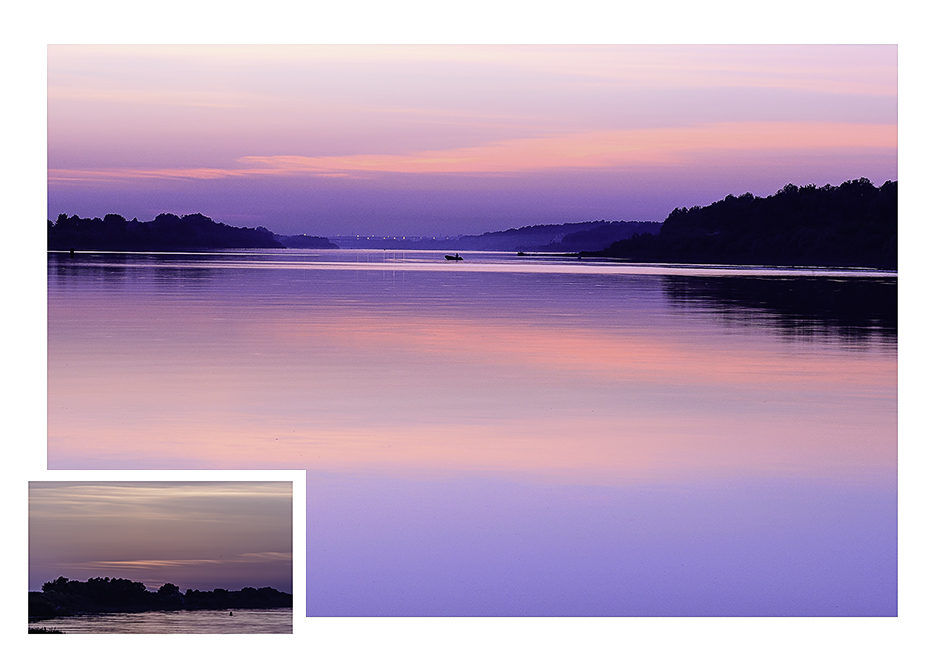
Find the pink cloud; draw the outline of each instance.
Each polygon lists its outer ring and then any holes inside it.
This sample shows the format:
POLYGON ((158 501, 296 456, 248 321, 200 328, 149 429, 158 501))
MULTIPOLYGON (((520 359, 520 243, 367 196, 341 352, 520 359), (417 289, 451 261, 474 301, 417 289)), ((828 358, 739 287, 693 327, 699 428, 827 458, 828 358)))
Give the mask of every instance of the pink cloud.
POLYGON ((720 151, 818 150, 883 149, 896 150, 898 141, 897 125, 814 122, 724 122, 683 127, 586 132, 497 141, 476 146, 398 154, 357 154, 338 156, 275 155, 242 157, 230 168, 163 168, 55 169, 49 170, 49 180, 57 182, 84 182, 147 179, 217 179, 229 177, 296 175, 337 177, 373 173, 435 174, 439 173, 480 174, 510 174, 556 169, 620 168, 664 165, 696 165, 718 157, 720 151))

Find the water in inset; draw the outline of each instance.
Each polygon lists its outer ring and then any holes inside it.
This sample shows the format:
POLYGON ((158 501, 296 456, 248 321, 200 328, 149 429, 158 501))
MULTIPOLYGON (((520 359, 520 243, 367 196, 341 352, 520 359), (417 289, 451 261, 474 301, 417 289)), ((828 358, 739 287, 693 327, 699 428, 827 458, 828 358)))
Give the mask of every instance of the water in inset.
POLYGON ((292 633, 292 608, 279 608, 275 609, 238 609, 230 611, 203 610, 193 611, 157 611, 138 613, 87 614, 49 619, 30 624, 31 629, 44 628, 59 631, 65 634, 285 634, 292 633))

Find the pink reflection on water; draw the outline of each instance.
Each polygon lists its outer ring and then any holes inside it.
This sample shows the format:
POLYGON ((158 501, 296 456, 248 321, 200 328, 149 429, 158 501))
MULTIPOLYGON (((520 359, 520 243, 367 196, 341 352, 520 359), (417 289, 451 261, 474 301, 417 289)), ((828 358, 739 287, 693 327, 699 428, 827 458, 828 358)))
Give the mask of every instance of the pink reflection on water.
POLYGON ((529 472, 605 481, 736 471, 869 474, 896 466, 896 359, 887 350, 845 351, 837 347, 788 344, 766 335, 724 332, 692 319, 686 328, 669 324, 617 327, 550 320, 541 325, 527 320, 387 311, 376 315, 348 306, 172 305, 128 299, 112 310, 57 304, 58 315, 70 323, 50 326, 49 467, 355 468, 384 466, 397 471, 475 470, 529 472))
POLYGON ((298 268, 287 256, 274 265, 229 254, 216 269, 213 256, 128 259, 128 265, 57 261, 50 280, 48 457, 50 468, 307 468, 308 472, 308 614, 313 615, 896 615, 897 606, 896 496, 897 372, 894 334, 846 342, 838 335, 794 326, 783 334, 765 311, 739 307, 732 316, 717 314, 720 300, 674 308, 657 276, 552 267, 547 273, 499 264, 466 271, 344 265, 298 268))

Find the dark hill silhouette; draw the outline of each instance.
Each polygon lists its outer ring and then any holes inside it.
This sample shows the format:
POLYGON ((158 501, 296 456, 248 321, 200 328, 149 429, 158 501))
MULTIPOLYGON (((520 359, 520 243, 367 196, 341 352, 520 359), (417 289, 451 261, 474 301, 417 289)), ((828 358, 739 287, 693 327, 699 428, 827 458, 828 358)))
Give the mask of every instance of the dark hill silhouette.
POLYGON ((56 221, 48 223, 48 250, 83 250, 150 251, 154 252, 199 250, 296 247, 315 248, 337 248, 325 238, 302 235, 277 237, 265 227, 239 228, 216 222, 201 214, 192 214, 181 217, 165 212, 149 222, 129 221, 117 214, 108 214, 101 218, 82 218, 60 214, 56 221))
POLYGON ((48 222, 48 250, 174 251, 187 250, 249 248, 284 248, 265 227, 249 228, 238 228, 215 222, 201 214, 192 214, 179 217, 173 214, 163 213, 150 222, 128 221, 118 214, 108 214, 103 218, 82 218, 60 214, 56 222, 48 222))
POLYGON ((606 221, 602 220, 556 225, 538 225, 487 233, 473 237, 463 237, 460 241, 466 244, 465 249, 530 251, 539 252, 551 252, 574 251, 591 249, 595 246, 604 246, 617 240, 637 234, 654 233, 659 230, 659 223, 648 221, 606 221))
POLYGON ((29 592, 29 617, 31 621, 81 613, 142 612, 164 610, 220 610, 292 607, 292 595, 270 587, 258 588, 247 587, 237 591, 230 591, 219 588, 211 591, 188 590, 183 594, 176 585, 167 582, 156 592, 149 592, 143 583, 120 578, 90 578, 86 583, 61 577, 44 585, 41 592, 29 592))
POLYGON ((328 238, 302 234, 300 235, 275 235, 276 240, 287 248, 302 249, 337 249, 339 246, 331 242, 328 238))
POLYGON ((618 240, 638 234, 655 233, 659 231, 660 223, 655 221, 601 221, 529 226, 475 235, 441 239, 433 238, 363 237, 337 237, 333 240, 344 247, 355 248, 377 248, 401 250, 435 250, 454 251, 473 250, 496 251, 563 252, 577 252, 583 250, 601 250, 618 240))
POLYGON ((772 196, 760 198, 747 193, 738 197, 731 195, 706 207, 676 208, 667 217, 657 235, 639 235, 615 243, 605 250, 581 253, 587 256, 613 257, 635 262, 698 263, 800 266, 853 266, 897 269, 897 182, 888 181, 878 188, 866 178, 844 182, 839 186, 796 186, 789 183, 772 196))

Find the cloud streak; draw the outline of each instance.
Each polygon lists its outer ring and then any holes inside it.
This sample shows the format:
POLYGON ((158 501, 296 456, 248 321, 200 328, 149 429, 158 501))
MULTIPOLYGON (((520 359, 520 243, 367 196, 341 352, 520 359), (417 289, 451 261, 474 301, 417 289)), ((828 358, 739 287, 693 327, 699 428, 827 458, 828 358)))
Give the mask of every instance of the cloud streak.
POLYGON ((96 182, 159 179, 209 180, 236 177, 287 176, 343 177, 386 173, 409 174, 514 174, 559 169, 633 168, 651 166, 682 166, 717 158, 720 152, 784 150, 896 150, 898 130, 896 125, 870 124, 775 122, 719 123, 685 127, 576 133, 497 141, 477 146, 396 154, 357 154, 338 156, 273 155, 241 157, 232 167, 168 168, 54 169, 48 172, 50 182, 96 182))
POLYGON ((225 557, 213 558, 157 559, 112 560, 96 560, 68 565, 98 570, 118 571, 125 570, 156 570, 168 568, 187 567, 206 565, 231 565, 235 563, 289 563, 292 559, 292 553, 276 552, 260 552, 258 553, 244 553, 225 557))

